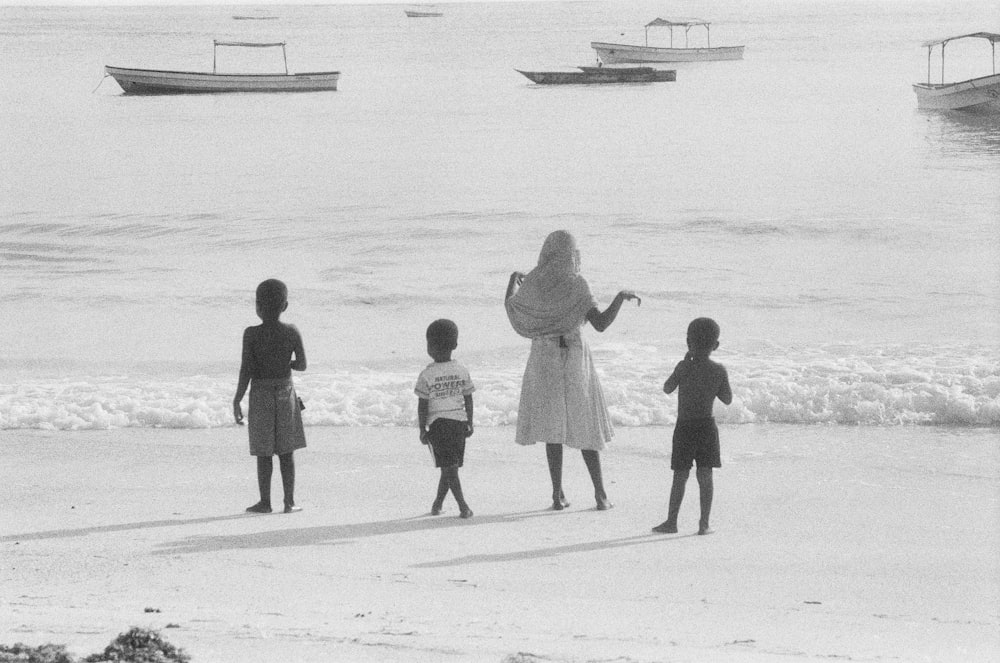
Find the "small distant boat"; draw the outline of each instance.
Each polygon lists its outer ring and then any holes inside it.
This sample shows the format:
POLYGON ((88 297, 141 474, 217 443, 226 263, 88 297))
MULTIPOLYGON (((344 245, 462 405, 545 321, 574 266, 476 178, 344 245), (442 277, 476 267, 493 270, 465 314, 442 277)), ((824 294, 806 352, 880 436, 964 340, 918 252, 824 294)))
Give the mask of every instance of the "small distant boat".
POLYGON ((105 72, 114 78, 126 95, 160 95, 241 92, 283 92, 336 91, 340 71, 288 74, 285 42, 268 43, 248 42, 229 42, 215 40, 213 44, 213 72, 191 72, 145 69, 105 66, 105 72), (217 73, 215 52, 219 46, 246 47, 255 48, 282 47, 285 67, 285 74, 235 74, 217 73))
POLYGON ((921 44, 928 49, 928 66, 927 83, 913 83, 913 88, 917 98, 918 108, 927 109, 1000 112, 1000 74, 996 74, 995 44, 1000 40, 1000 33, 977 32, 926 42, 921 44), (968 38, 980 38, 990 41, 993 67, 991 75, 948 83, 944 83, 944 50, 949 42, 968 38), (934 47, 941 45, 941 83, 931 83, 931 57, 934 47))
POLYGON ((596 52, 601 61, 608 64, 619 63, 692 62, 702 61, 739 60, 743 58, 744 46, 710 47, 710 22, 699 19, 668 19, 656 18, 645 26, 645 45, 634 45, 603 42, 591 42, 591 46, 596 52), (670 47, 662 47, 648 46, 649 27, 668 27, 670 31, 670 47), (706 47, 688 48, 688 33, 691 27, 704 26, 706 30, 706 47), (674 27, 683 27, 685 32, 685 45, 682 49, 673 47, 673 31, 674 27))
POLYGON ((278 16, 265 14, 259 14, 255 15, 233 15, 232 18, 234 20, 275 20, 279 18, 278 16))
POLYGON ((404 12, 407 17, 416 18, 439 17, 443 16, 443 11, 432 5, 425 5, 421 6, 417 6, 404 9, 404 12))
POLYGON ((595 84, 628 83, 667 82, 676 81, 676 70, 662 70, 651 67, 620 67, 580 66, 578 71, 531 71, 515 70, 537 84, 547 85, 556 84, 595 84))

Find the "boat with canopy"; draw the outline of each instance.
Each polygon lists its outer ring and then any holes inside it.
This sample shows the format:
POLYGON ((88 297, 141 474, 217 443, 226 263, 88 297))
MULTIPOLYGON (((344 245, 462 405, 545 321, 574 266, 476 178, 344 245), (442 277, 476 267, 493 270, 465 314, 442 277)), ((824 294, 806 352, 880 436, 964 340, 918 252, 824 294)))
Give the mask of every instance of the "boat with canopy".
POLYGON ((1000 34, 988 32, 976 32, 925 42, 921 45, 927 48, 927 82, 912 84, 917 98, 918 108, 927 109, 1000 112, 1000 75, 996 71, 995 45, 1000 39, 1000 34), (949 43, 961 39, 984 39, 990 43, 992 60, 992 74, 954 82, 945 83, 945 48, 949 43), (931 83, 932 54, 936 46, 940 46, 940 82, 931 83))
POLYGON ((112 76, 127 95, 155 95, 242 92, 283 92, 336 91, 340 71, 331 71, 291 74, 288 70, 286 42, 242 42, 214 40, 212 72, 195 72, 143 69, 105 66, 106 76, 112 76), (284 63, 284 73, 264 74, 243 74, 217 73, 217 50, 219 46, 227 47, 264 48, 281 47, 284 63))
POLYGON ((645 25, 645 45, 636 45, 602 42, 590 42, 592 47, 601 61, 608 64, 617 63, 688 62, 700 61, 739 60, 743 58, 744 45, 736 46, 711 47, 710 38, 710 21, 693 18, 678 18, 670 19, 656 18, 645 25), (649 46, 649 31, 650 27, 667 27, 670 31, 670 47, 649 46), (704 27, 706 31, 706 47, 689 47, 688 34, 693 27, 704 27), (674 47, 674 28, 684 28, 684 47, 674 47))

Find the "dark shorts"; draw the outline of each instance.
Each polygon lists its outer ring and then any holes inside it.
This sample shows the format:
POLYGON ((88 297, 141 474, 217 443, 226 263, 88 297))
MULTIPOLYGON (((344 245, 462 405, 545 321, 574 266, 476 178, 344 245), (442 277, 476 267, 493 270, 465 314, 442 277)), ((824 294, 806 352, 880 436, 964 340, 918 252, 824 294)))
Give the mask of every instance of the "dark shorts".
POLYGON ((671 465, 671 470, 690 470, 695 461, 700 468, 716 468, 721 467, 720 445, 718 430, 714 418, 706 418, 680 421, 676 423, 673 435, 671 465))
POLYGON ((436 467, 443 467, 462 466, 464 462, 464 456, 466 440, 465 432, 466 428, 465 422, 448 419, 436 419, 430 426, 428 430, 428 440, 433 449, 436 467))

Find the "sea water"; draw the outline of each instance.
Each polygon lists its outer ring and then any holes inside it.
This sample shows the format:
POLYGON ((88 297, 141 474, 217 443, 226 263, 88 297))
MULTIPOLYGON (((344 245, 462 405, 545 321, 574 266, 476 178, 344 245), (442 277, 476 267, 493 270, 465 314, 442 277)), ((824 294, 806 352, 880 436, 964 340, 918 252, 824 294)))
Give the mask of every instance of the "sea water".
MULTIPOLYGON (((482 425, 513 424, 529 342, 513 333, 501 305, 509 272, 531 270, 546 234, 562 227, 577 235, 586 276, 602 308, 624 287, 641 295, 604 334, 587 329, 614 422, 621 427, 671 424, 677 400, 661 393, 662 382, 683 355, 686 324, 697 316, 713 316, 723 329, 717 359, 728 367, 735 401, 715 409, 721 422, 1000 427, 1000 187, 1000 121, 988 116, 918 111, 910 85, 927 77, 924 39, 995 28, 996 2, 811 2, 775 0, 737 3, 671 2, 671 13, 711 19, 711 45, 747 45, 743 61, 679 64, 675 83, 580 86, 535 86, 513 69, 547 70, 594 64, 590 40, 643 43, 643 25, 665 11, 661 2, 448 3, 440 19, 407 19, 399 5, 267 6, 274 21, 236 21, 253 7, 0 7, 0 428, 216 427, 230 425, 242 329, 256 323, 253 288, 266 277, 282 278, 291 289, 287 318, 303 333, 310 369, 297 377, 307 425, 413 425, 416 416, 415 377, 427 362, 423 331, 437 317, 453 318, 461 329, 456 357, 468 365, 476 384, 476 419, 482 425), (287 41, 289 71, 342 71, 337 92, 125 97, 103 65, 211 72, 212 40, 287 41)), ((951 79, 991 73, 989 43, 949 44, 944 76, 951 79)), ((220 48, 218 71, 284 71, 280 51, 220 48)), ((666 44, 670 33, 652 30, 649 43, 666 44)), ((705 37, 693 28, 692 47, 705 37)))

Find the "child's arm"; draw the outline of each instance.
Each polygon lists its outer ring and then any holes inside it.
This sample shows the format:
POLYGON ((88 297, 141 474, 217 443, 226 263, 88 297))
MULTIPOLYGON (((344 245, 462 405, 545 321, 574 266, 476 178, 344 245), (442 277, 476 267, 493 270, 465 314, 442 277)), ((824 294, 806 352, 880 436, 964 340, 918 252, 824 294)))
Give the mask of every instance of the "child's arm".
POLYGON ((474 407, 472 394, 466 394, 464 397, 464 403, 467 417, 465 437, 471 437, 474 431, 473 415, 474 407))
POLYGON ((670 394, 675 390, 676 390, 687 371, 687 365, 683 359, 682 361, 677 364, 672 374, 668 378, 664 384, 663 391, 668 394, 670 394))
POLYGON ((720 401, 726 405, 730 405, 732 401, 732 393, 726 369, 719 364, 719 368, 721 372, 721 380, 717 395, 720 401))
POLYGON ((290 365, 291 370, 302 371, 306 370, 307 362, 301 335, 298 330, 294 325, 289 325, 289 328, 292 333, 293 349, 293 358, 290 365))
POLYGON ((420 441, 424 444, 428 444, 427 439, 428 399, 423 398, 418 398, 418 417, 419 435, 420 441))
POLYGON ((599 332, 605 331, 615 320, 624 301, 635 299, 640 306, 642 301, 634 292, 623 290, 618 293, 605 311, 601 312, 595 307, 589 310, 586 317, 587 321, 599 332))
POLYGON ((505 302, 511 298, 518 290, 523 282, 524 274, 520 272, 516 271, 511 274, 505 296, 505 302))
POLYGON ((236 392, 233 402, 233 410, 234 418, 237 424, 243 425, 243 415, 241 407, 241 402, 249 385, 251 377, 250 372, 250 368, 252 360, 252 328, 247 328, 244 332, 242 346, 241 364, 236 392))

